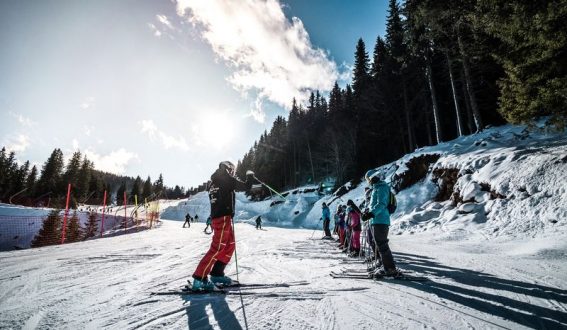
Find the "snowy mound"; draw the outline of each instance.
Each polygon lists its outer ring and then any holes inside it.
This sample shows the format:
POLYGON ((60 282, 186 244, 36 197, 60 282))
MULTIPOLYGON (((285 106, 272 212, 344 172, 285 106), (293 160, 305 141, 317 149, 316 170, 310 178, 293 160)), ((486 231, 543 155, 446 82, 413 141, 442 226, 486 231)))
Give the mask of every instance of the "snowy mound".
POLYGON ((488 129, 478 134, 463 137, 409 154, 398 161, 379 168, 394 187, 402 188, 397 195, 399 206, 398 211, 394 216, 392 231, 397 234, 421 232, 434 230, 448 239, 469 238, 474 235, 481 235, 486 238, 501 236, 535 236, 541 234, 564 234, 567 216, 567 137, 565 133, 547 133, 542 129, 529 130, 522 126, 507 126, 488 129), (416 172, 424 177, 410 187, 404 187, 404 180, 415 179, 416 172))

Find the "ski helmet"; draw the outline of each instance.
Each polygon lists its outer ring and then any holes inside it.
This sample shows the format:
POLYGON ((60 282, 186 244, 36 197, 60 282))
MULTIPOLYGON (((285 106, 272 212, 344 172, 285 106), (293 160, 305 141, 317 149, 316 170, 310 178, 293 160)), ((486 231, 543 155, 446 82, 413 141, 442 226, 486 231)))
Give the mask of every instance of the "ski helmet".
POLYGON ((222 169, 226 170, 230 175, 234 175, 235 173, 235 167, 233 163, 229 161, 224 161, 219 164, 219 168, 222 169))
POLYGON ((365 178, 368 183, 371 183, 373 178, 378 174, 378 170, 374 169, 370 169, 372 170, 367 171, 365 175, 365 178))

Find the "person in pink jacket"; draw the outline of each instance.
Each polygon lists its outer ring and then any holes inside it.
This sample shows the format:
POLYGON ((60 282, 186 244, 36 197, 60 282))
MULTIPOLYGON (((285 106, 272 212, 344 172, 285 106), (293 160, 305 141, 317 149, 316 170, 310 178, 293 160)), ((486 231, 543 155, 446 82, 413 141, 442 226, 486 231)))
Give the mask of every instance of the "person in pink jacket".
POLYGON ((358 257, 360 253, 360 246, 361 222, 361 211, 352 200, 347 200, 347 207, 348 205, 347 212, 349 219, 350 217, 351 234, 352 232, 351 243, 352 250, 351 257, 358 257))

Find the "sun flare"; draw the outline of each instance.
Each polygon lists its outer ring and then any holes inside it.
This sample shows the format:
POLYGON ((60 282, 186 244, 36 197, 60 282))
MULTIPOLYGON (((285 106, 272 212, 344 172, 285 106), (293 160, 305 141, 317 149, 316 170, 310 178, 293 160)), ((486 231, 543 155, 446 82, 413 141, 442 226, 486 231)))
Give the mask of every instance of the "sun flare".
POLYGON ((213 147, 217 149, 223 149, 229 145, 234 136, 234 131, 233 126, 227 114, 204 114, 199 121, 199 128, 198 137, 202 144, 213 147))

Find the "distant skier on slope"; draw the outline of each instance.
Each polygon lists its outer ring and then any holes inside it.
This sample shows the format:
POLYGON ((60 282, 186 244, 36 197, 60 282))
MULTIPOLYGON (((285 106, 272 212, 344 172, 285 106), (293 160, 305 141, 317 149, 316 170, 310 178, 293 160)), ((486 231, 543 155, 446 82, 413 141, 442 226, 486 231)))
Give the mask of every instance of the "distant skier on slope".
POLYGON ((322 239, 332 239, 332 238, 329 226, 330 224, 330 211, 326 203, 324 202, 323 201, 322 208, 322 213, 323 227, 325 235, 322 239))
POLYGON ((185 217, 185 221, 183 225, 183 228, 185 228, 185 225, 188 225, 188 228, 190 228, 191 217, 189 213, 187 213, 185 217))
POLYGON ((262 221, 261 216, 258 216, 255 221, 256 223, 256 229, 262 229, 261 225, 262 221))
POLYGON ((363 215, 363 219, 370 220, 375 242, 376 248, 377 259, 380 259, 385 269, 377 269, 375 273, 378 275, 395 276, 399 274, 394 261, 393 256, 388 244, 388 235, 390 223, 390 214, 388 210, 388 206, 390 195, 390 186, 377 175, 377 170, 370 170, 365 174, 365 178, 372 188, 372 191, 369 205, 369 211, 363 215))
POLYGON ((235 249, 235 240, 232 220, 234 216, 235 196, 235 191, 239 191, 250 190, 254 176, 253 171, 246 171, 247 179, 244 183, 235 176, 235 167, 230 161, 224 161, 219 164, 219 168, 212 174, 209 189, 209 197, 211 205, 211 213, 213 233, 212 243, 209 249, 198 265, 192 277, 194 278, 191 290, 196 291, 211 291, 215 290, 215 284, 229 285, 233 283, 232 279, 225 275, 224 271, 226 266, 231 259, 235 249), (207 276, 211 275, 210 282, 207 276))

